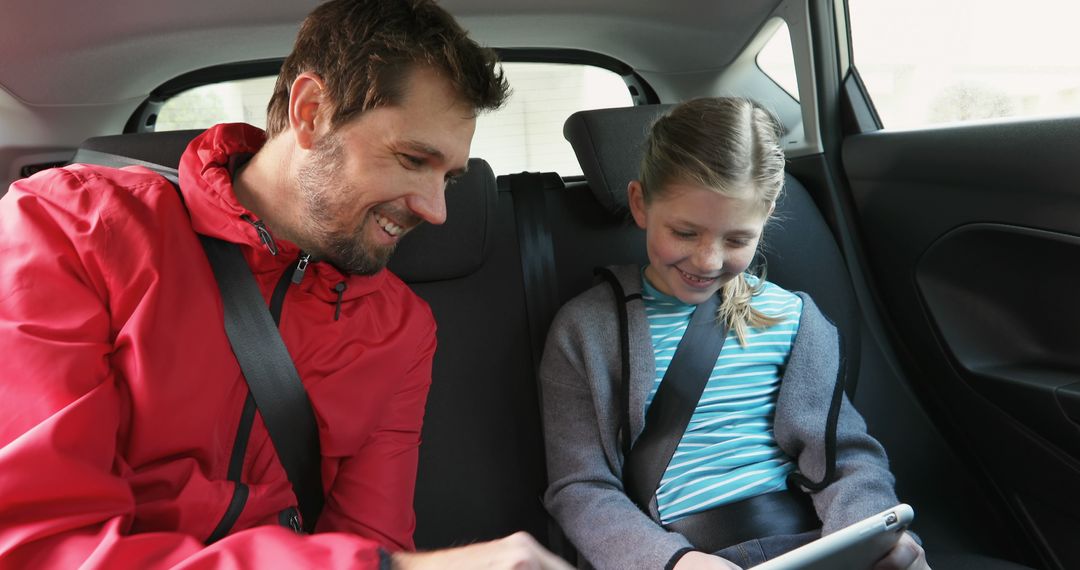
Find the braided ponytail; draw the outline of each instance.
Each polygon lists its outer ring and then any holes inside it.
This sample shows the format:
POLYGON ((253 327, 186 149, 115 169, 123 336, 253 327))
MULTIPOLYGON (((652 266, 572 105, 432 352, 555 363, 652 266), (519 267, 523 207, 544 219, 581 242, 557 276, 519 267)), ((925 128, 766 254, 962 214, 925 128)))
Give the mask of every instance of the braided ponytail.
POLYGON ((727 323, 730 330, 735 332, 740 345, 746 346, 746 338, 749 328, 765 328, 779 324, 782 320, 765 314, 751 306, 752 297, 759 293, 766 281, 763 269, 757 284, 751 285, 747 280, 745 274, 741 274, 727 283, 723 287, 723 301, 717 312, 717 319, 727 323))

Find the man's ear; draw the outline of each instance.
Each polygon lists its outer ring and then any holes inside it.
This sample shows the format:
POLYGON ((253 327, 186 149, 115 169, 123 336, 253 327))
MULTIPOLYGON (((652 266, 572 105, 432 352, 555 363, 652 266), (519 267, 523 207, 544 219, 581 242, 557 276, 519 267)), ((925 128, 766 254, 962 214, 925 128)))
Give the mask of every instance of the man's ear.
POLYGON ((299 147, 308 150, 312 147, 319 134, 321 122, 327 120, 330 105, 325 96, 323 80, 316 74, 309 72, 305 72, 298 75, 293 82, 289 94, 289 124, 299 147))
POLYGON ((628 194, 628 201, 632 216, 636 224, 642 229, 646 229, 646 208, 643 188, 640 182, 636 180, 630 180, 627 190, 628 194))

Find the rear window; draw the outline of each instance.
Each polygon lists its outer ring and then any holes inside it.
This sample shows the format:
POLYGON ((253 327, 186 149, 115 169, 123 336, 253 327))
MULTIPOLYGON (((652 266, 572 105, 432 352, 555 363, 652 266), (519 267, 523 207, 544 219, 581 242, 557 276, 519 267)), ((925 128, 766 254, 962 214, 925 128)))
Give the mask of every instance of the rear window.
MULTIPOLYGON (((633 104, 631 94, 621 76, 606 69, 588 65, 505 62, 503 68, 512 90, 512 96, 501 110, 480 115, 470 155, 488 160, 496 174, 505 174, 526 171, 553 171, 565 176, 581 175, 581 170, 572 149, 562 136, 562 126, 567 117, 576 111, 589 109, 628 106, 633 104)), ((275 76, 218 83, 191 89, 169 99, 159 112, 155 127, 156 131, 205 128, 220 122, 246 122, 264 129, 266 106, 275 82, 275 76)))

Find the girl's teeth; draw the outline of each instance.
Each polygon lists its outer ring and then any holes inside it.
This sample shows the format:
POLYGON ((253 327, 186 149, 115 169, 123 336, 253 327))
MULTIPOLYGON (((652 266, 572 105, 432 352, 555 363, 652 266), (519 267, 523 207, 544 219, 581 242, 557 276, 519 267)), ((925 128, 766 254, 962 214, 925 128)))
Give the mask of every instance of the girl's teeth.
POLYGON ((697 276, 679 270, 686 278, 692 281, 700 283, 705 283, 713 280, 710 278, 701 278, 697 276))

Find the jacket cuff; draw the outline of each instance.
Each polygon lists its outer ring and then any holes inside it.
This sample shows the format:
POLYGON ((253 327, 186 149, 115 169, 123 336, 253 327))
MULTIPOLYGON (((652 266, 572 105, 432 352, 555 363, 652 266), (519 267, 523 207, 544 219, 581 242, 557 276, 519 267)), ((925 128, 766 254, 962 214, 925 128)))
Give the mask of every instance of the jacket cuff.
POLYGON ((688 553, 693 551, 696 549, 688 547, 685 547, 675 552, 665 565, 663 570, 672 570, 681 558, 688 553))

